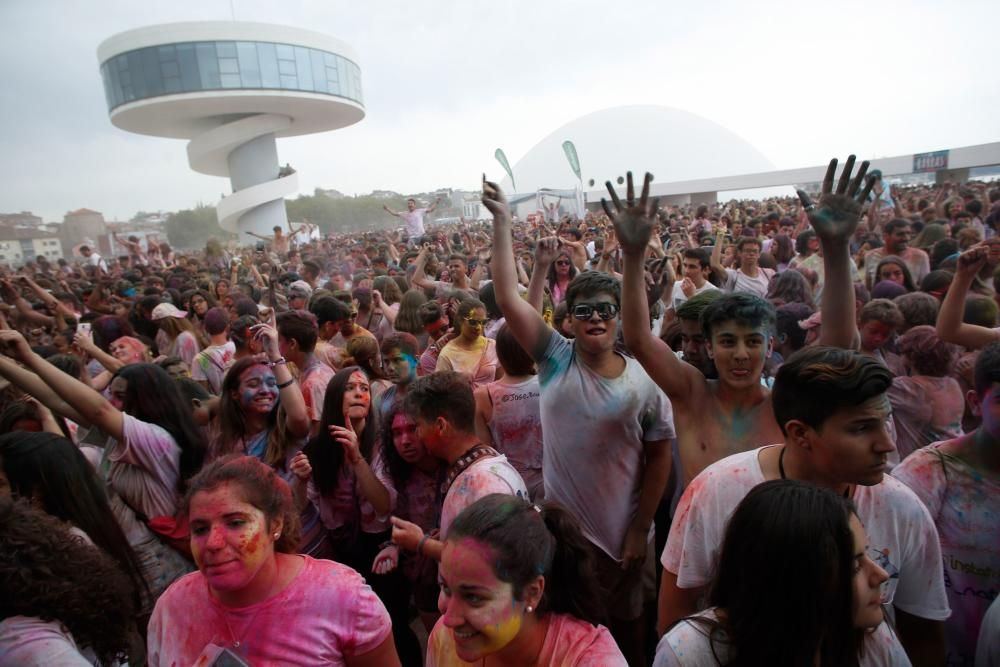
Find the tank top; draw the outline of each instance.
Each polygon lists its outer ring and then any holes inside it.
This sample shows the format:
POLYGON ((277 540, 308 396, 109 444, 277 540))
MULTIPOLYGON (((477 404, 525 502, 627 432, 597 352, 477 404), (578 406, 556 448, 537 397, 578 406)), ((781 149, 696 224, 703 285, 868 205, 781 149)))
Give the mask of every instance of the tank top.
POLYGON ((486 385, 488 397, 492 406, 492 417, 488 425, 496 449, 505 455, 513 467, 519 471, 532 469, 540 470, 542 466, 542 428, 540 414, 540 390, 538 376, 536 375, 518 383, 509 385, 504 378, 486 385))

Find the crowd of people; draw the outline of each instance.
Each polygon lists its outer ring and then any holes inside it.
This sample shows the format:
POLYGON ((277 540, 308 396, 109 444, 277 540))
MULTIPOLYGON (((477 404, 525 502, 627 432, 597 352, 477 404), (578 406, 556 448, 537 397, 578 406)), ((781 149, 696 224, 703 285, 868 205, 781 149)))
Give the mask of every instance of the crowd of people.
POLYGON ((483 179, 483 203, 494 219, 431 227, 419 202, 409 200, 400 230, 320 237, 279 228, 247 249, 210 241, 203 251, 187 252, 116 238, 123 255, 103 258, 87 247, 84 262, 37 260, 0 277, 0 665, 294 665, 405 666, 1000 665, 1000 189, 984 182, 893 187, 851 155, 839 171, 833 159, 820 191, 758 201, 664 207, 648 195, 652 176, 616 191, 582 219, 547 211, 531 223, 514 217, 499 186, 483 179))

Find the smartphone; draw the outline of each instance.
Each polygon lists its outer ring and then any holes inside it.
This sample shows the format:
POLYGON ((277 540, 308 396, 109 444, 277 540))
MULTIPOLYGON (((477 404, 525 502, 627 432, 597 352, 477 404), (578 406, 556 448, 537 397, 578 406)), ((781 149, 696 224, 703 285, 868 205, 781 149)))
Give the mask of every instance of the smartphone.
POLYGON ((76 329, 77 333, 88 335, 91 333, 92 327, 92 323, 88 322, 81 322, 77 324, 76 329))

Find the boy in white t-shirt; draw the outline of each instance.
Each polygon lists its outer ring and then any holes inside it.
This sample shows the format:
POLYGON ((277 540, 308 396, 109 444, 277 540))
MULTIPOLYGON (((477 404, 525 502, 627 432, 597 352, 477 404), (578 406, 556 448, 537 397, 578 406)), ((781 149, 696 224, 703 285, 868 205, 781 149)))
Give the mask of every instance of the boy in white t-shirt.
POLYGON ((731 456, 711 465, 691 482, 681 499, 661 561, 665 569, 660 595, 658 628, 664 630, 675 621, 694 612, 703 588, 710 580, 728 518, 749 490, 766 480, 784 478, 809 481, 851 496, 869 538, 869 554, 891 577, 883 586, 885 603, 894 606, 897 632, 914 665, 941 665, 944 659, 943 621, 950 615, 940 563, 940 546, 932 518, 915 494, 903 484, 885 474, 888 456, 895 448, 887 426, 891 410, 886 394, 893 375, 878 361, 850 350, 816 346, 796 352, 778 371, 772 395, 775 416, 785 435, 786 442, 731 456))

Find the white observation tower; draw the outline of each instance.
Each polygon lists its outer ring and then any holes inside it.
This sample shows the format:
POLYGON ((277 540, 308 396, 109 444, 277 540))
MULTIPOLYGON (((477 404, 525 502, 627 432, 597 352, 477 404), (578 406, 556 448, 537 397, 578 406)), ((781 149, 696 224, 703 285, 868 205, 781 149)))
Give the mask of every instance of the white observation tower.
POLYGON ((284 197, 299 190, 297 174, 280 173, 275 139, 338 129, 356 123, 364 117, 360 67, 353 49, 339 40, 316 32, 283 26, 244 22, 184 22, 144 27, 114 35, 98 46, 98 56, 111 122, 123 130, 152 136, 188 139, 187 151, 190 167, 200 173, 230 177, 233 192, 217 204, 219 224, 228 231, 237 232, 241 243, 248 242, 247 231, 270 236, 273 226, 287 227, 284 197))

